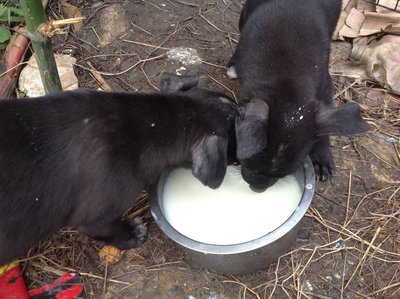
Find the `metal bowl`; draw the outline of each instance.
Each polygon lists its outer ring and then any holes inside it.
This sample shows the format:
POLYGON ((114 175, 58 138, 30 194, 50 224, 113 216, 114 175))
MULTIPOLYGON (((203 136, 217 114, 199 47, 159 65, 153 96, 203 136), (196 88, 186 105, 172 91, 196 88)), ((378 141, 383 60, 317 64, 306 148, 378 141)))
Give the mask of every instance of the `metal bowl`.
POLYGON ((157 184, 150 187, 149 195, 151 212, 155 221, 163 232, 170 238, 177 243, 182 246, 193 266, 205 268, 216 272, 230 274, 241 274, 250 273, 259 270, 264 269, 273 262, 277 261, 280 256, 289 251, 297 236, 300 221, 303 217, 309 207, 313 197, 315 188, 315 175, 313 165, 308 156, 302 166, 294 174, 304 192, 298 206, 290 217, 279 227, 267 234, 259 238, 243 243, 231 245, 215 245, 202 243, 189 238, 175 230, 164 217, 161 204, 164 185, 166 179, 170 171, 164 172, 160 177, 157 184))

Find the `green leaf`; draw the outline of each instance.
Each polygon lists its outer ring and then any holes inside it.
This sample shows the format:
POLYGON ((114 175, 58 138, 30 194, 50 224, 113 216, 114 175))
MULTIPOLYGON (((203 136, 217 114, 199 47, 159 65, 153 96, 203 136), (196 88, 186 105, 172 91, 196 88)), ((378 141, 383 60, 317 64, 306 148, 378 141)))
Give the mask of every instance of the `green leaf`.
POLYGON ((0 43, 4 43, 8 41, 11 37, 11 32, 7 28, 1 27, 0 28, 0 43))
POLYGON ((0 43, 0 49, 5 49, 7 47, 8 43, 0 43))
POLYGON ((23 21, 23 18, 22 17, 14 16, 6 16, 0 15, 0 22, 7 22, 8 24, 13 23, 18 23, 23 21))
POLYGON ((9 7, 8 10, 9 8, 9 12, 19 16, 23 16, 23 11, 21 9, 14 7, 9 7))
POLYGON ((6 22, 10 25, 12 23, 17 23, 23 22, 23 11, 20 9, 15 7, 7 6, 4 4, 0 4, 0 21, 2 22, 6 22))

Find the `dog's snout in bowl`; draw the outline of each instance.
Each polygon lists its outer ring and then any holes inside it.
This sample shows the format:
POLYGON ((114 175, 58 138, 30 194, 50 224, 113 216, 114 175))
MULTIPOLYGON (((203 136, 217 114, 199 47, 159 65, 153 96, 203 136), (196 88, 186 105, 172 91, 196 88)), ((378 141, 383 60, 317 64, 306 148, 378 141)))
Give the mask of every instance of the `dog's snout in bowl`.
POLYGON ((250 184, 249 186, 252 191, 255 192, 260 193, 264 192, 270 187, 274 185, 279 179, 280 178, 268 178, 267 182, 263 184, 255 185, 250 184))
POLYGON ((252 191, 260 193, 265 191, 265 190, 276 183, 279 179, 278 177, 270 177, 255 171, 251 168, 245 166, 241 166, 241 173, 244 180, 245 181, 249 184, 249 187, 252 191))
POLYGON ((227 174, 227 180, 233 180, 228 190, 225 180, 219 189, 213 190, 203 186, 204 191, 194 190, 179 177, 177 183, 170 186, 170 180, 174 170, 165 171, 160 177, 157 184, 151 186, 149 194, 151 211, 155 221, 163 232, 185 250, 192 265, 221 273, 234 274, 243 274, 265 269, 272 263, 277 261, 279 257, 289 251, 297 236, 301 221, 311 202, 314 194, 315 176, 311 159, 307 157, 301 167, 289 176, 294 179, 283 188, 298 188, 298 198, 291 202, 280 193, 276 199, 270 198, 264 195, 268 192, 275 192, 276 187, 287 179, 280 179, 264 193, 255 193, 249 190, 249 186, 242 178, 239 170, 238 174, 231 177, 227 174), (181 206, 189 206, 186 210, 175 209, 172 213, 167 205, 171 197, 180 196, 179 192, 186 194, 180 201, 181 206), (279 213, 284 218, 272 224, 265 219, 273 219, 279 213), (249 195, 242 206, 236 202, 249 195), (216 200, 214 193, 207 192, 220 192, 216 200), (225 195, 224 191, 228 192, 225 199, 220 198, 225 195), (204 208, 204 217, 200 216, 202 212, 204 208), (197 195, 198 200, 191 199, 197 195), (197 206, 200 202, 204 207, 197 206), (295 205, 288 209, 290 204, 295 205))

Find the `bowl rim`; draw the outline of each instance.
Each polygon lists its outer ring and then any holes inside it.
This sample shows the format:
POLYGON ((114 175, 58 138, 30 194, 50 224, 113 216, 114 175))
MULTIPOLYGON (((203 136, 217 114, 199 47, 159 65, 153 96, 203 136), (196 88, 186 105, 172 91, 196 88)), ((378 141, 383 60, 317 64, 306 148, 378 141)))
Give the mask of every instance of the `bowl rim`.
POLYGON ((163 232, 171 239, 182 246, 192 250, 208 254, 216 254, 221 255, 241 253, 254 250, 272 243, 284 236, 298 224, 305 214, 311 203, 315 189, 315 174, 313 165, 309 156, 307 156, 302 165, 304 176, 304 185, 303 194, 298 206, 290 217, 282 224, 274 230, 259 238, 236 244, 222 245, 209 244, 200 242, 192 239, 182 234, 171 225, 164 216, 160 207, 158 197, 160 188, 162 188, 165 179, 171 170, 167 170, 163 172, 155 184, 151 185, 149 189, 149 204, 152 216, 157 224, 163 232))

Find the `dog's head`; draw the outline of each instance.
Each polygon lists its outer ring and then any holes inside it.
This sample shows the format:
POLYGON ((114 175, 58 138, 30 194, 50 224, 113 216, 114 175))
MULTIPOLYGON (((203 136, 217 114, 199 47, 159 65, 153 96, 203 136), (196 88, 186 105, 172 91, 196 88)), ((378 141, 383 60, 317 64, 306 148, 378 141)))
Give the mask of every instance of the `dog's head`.
POLYGON ((222 182, 226 172, 227 164, 227 160, 228 142, 235 141, 234 130, 234 122, 236 114, 236 107, 232 99, 222 93, 198 87, 199 80, 199 76, 180 76, 169 73, 162 73, 160 80, 160 92, 163 94, 176 94, 188 96, 194 101, 201 104, 201 111, 195 111, 201 119, 202 128, 198 128, 196 135, 190 149, 193 175, 205 185, 214 189, 219 187, 222 182))
POLYGON ((327 135, 347 135, 360 133, 369 129, 369 125, 361 119, 359 107, 355 102, 337 107, 326 107, 317 101, 313 101, 299 106, 284 105, 274 108, 274 113, 270 113, 270 108, 264 100, 254 99, 239 107, 236 122, 237 158, 241 164, 243 177, 253 190, 262 191, 272 185, 279 179, 295 171, 302 163, 320 137, 327 135))

